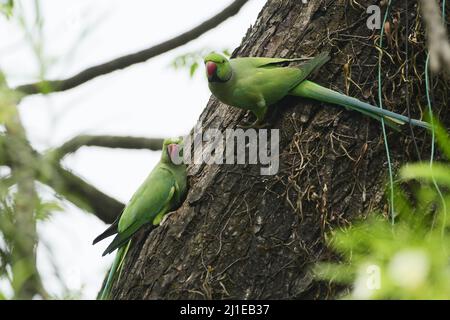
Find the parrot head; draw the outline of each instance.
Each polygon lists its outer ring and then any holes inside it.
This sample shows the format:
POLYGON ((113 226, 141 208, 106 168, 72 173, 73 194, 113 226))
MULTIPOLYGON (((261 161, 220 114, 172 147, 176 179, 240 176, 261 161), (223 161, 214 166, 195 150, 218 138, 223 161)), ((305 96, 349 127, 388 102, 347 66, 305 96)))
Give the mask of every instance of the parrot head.
POLYGON ((224 82, 228 81, 231 77, 232 73, 232 69, 230 63, 226 57, 220 54, 214 52, 207 55, 204 59, 206 70, 206 74, 209 82, 224 82))
POLYGON ((165 139, 163 143, 161 161, 167 163, 178 165, 183 164, 183 140, 180 136, 179 138, 171 138, 165 139))

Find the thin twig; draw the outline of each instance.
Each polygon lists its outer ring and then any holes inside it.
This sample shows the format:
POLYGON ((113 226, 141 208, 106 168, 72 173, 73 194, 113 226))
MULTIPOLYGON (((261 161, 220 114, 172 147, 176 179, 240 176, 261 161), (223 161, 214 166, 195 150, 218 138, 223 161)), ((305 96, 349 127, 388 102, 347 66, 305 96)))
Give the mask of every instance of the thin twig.
POLYGON ((96 77, 122 69, 138 63, 144 62, 154 57, 183 45, 197 38, 239 12, 243 6, 249 0, 234 0, 230 5, 214 16, 190 30, 179 35, 173 38, 141 51, 123 56, 101 64, 88 68, 69 78, 61 80, 55 80, 43 81, 35 83, 18 86, 15 90, 21 91, 25 95, 29 95, 41 93, 47 93, 63 91, 76 87, 96 77))
POLYGON ((156 151, 161 150, 163 139, 161 138, 151 138, 127 136, 118 136, 100 135, 96 136, 92 135, 79 135, 66 142, 58 148, 54 150, 55 154, 55 160, 59 160, 69 153, 73 153, 83 146, 93 146, 111 148, 134 149, 146 149, 156 151))

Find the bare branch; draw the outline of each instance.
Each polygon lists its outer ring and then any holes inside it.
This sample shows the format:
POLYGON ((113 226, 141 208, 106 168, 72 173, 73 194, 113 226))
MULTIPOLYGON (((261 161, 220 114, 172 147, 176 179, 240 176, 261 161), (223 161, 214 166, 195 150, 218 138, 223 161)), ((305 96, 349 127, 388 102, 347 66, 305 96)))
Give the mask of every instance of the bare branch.
POLYGON ((69 78, 62 80, 56 80, 46 81, 30 84, 20 86, 15 89, 22 92, 26 95, 64 91, 78 86, 92 79, 105 74, 128 67, 134 64, 144 62, 154 57, 183 45, 197 38, 239 12, 242 7, 249 0, 235 0, 226 8, 214 16, 194 28, 171 39, 141 51, 123 56, 102 64, 88 68, 69 78), (40 91, 45 88, 44 92, 40 91))
MULTIPOLYGON (((36 151, 28 144, 26 144, 34 159, 33 164, 30 165, 35 172, 35 178, 42 183, 47 185, 78 207, 90 212, 106 223, 112 223, 115 219, 123 210, 124 204, 102 192, 81 178, 72 173, 71 171, 64 168, 56 161, 52 161, 52 158, 44 157, 36 151)), ((0 135, 0 165, 13 166, 12 160, 6 148, 8 136, 0 135)))
POLYGON ((64 197, 78 207, 93 213, 100 219, 106 223, 112 223, 115 219, 122 211, 124 207, 124 204, 102 192, 84 180, 63 167, 58 162, 52 162, 52 170, 40 170, 37 179, 41 182, 53 188, 56 192, 64 197))
POLYGON ((134 149, 146 149, 156 151, 161 149, 163 142, 163 138, 147 138, 143 137, 121 136, 117 136, 101 135, 97 136, 89 135, 79 135, 66 142, 54 151, 56 153, 55 160, 59 160, 67 154, 72 153, 84 146, 93 146, 111 148, 134 149))

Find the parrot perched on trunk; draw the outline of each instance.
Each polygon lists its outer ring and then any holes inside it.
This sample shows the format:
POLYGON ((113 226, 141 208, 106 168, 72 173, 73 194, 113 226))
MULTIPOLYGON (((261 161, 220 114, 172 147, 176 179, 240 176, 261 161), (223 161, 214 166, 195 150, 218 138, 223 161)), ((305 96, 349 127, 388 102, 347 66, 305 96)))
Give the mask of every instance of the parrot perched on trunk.
POLYGON ((145 225, 150 224, 154 226, 158 225, 161 221, 165 214, 178 208, 184 199, 187 189, 187 179, 186 166, 182 161, 182 139, 178 138, 164 140, 162 150, 162 154, 160 160, 143 183, 135 193, 121 214, 114 223, 94 240, 93 244, 114 234, 118 234, 104 252, 103 256, 112 252, 118 249, 115 259, 111 268, 105 285, 99 297, 101 299, 107 299, 115 276, 118 270, 119 275, 133 235, 145 225))
POLYGON ((287 95, 309 98, 323 102, 335 104, 357 111, 378 120, 384 119, 386 124, 394 128, 400 125, 407 123, 429 129, 428 123, 419 120, 411 119, 405 116, 370 105, 355 98, 350 97, 319 85, 306 79, 310 74, 318 69, 329 60, 329 53, 325 52, 299 66, 290 66, 290 64, 304 59, 292 59, 257 57, 234 58, 229 60, 221 54, 211 53, 204 58, 209 87, 213 95, 226 104, 242 109, 251 111, 256 116, 256 120, 251 126, 258 127, 262 126, 269 106, 277 102, 287 95))

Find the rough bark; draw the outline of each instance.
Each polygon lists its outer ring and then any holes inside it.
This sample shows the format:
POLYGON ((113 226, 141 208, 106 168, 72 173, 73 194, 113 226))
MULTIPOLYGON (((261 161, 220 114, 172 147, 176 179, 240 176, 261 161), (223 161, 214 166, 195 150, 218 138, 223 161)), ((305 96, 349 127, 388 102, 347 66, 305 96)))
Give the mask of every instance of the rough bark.
MULTIPOLYGON (((211 165, 189 166, 189 191, 186 201, 163 225, 150 233, 142 231, 134 239, 120 281, 113 287, 112 296, 117 299, 213 299, 314 299, 335 297, 337 288, 314 279, 310 269, 315 262, 335 258, 326 246, 325 233, 335 228, 341 228, 373 211, 388 215, 386 196, 387 166, 385 148, 380 124, 359 114, 342 108, 288 96, 272 109, 270 116, 272 128, 280 129, 280 170, 276 176, 260 176, 258 165, 211 165)), ((379 51, 374 46, 378 41, 379 30, 370 31, 366 26, 366 7, 372 3, 340 1, 310 1, 306 4, 296 0, 269 0, 235 52, 236 56, 272 56, 291 57, 316 54, 325 50, 330 50, 334 58, 313 78, 316 82, 375 104, 377 100, 377 67, 379 51)), ((404 2, 393 4, 389 18, 391 34, 385 35, 386 51, 382 59, 383 97, 384 107, 405 114, 408 104, 415 119, 426 111, 423 67, 425 60, 425 40, 415 2, 410 3, 410 35, 415 27, 418 31, 409 43, 410 56, 408 82, 404 78, 404 2), (405 97, 407 84, 408 102, 405 97)), ((212 97, 200 118, 205 128, 233 128, 246 117, 245 112, 224 105, 212 97)), ((404 163, 418 159, 410 132, 399 133, 388 130, 388 137, 394 169, 404 163)), ((428 159, 430 140, 423 129, 414 129, 416 143, 422 159, 428 159)), ((446 83, 434 78, 434 103, 436 107, 447 104, 446 83)), ((441 118, 448 124, 448 114, 441 114, 441 118)))

